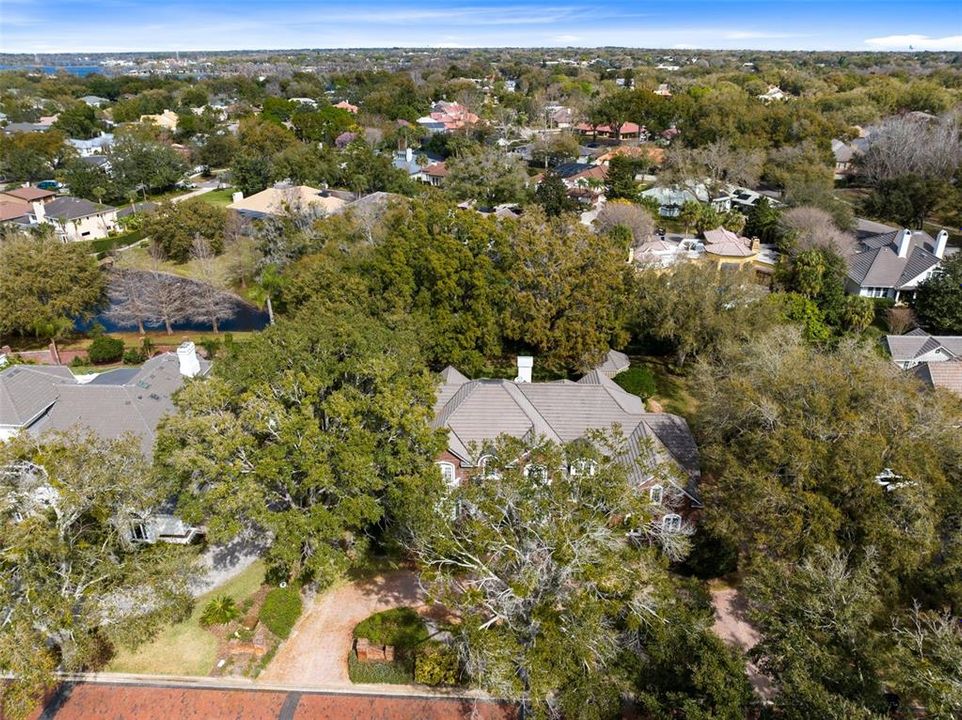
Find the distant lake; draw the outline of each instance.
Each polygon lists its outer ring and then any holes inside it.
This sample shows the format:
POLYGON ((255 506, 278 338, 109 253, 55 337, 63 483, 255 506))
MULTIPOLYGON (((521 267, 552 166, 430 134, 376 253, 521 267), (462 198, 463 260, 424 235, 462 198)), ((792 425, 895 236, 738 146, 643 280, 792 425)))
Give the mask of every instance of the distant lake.
POLYGON ((49 74, 55 74, 60 71, 64 71, 70 74, 78 76, 86 76, 92 74, 105 72, 102 66, 89 65, 87 66, 61 66, 39 65, 0 65, 0 71, 5 70, 15 70, 38 71, 49 74))
MULTIPOLYGON (((218 325, 221 332, 239 332, 261 330, 267 327, 269 323, 269 317, 267 313, 248 303, 236 295, 230 295, 232 303, 232 313, 230 317, 220 321, 218 325)), ((85 331, 94 324, 99 324, 108 332, 128 332, 137 329, 136 322, 128 325, 118 323, 107 316, 107 311, 94 317, 89 323, 76 323, 77 330, 85 331)), ((174 332, 183 331, 194 332, 211 330, 211 324, 189 321, 182 321, 172 325, 174 332)), ((145 322, 145 329, 155 330, 164 328, 163 322, 153 324, 145 322)), ((180 281, 187 286, 196 285, 195 281, 184 278, 180 281)))

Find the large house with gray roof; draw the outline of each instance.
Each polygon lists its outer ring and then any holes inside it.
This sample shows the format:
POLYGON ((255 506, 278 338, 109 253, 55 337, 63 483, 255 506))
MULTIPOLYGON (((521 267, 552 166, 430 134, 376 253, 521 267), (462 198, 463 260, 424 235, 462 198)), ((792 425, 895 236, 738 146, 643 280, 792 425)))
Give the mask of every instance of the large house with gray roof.
POLYGON ((925 232, 902 229, 867 237, 860 240, 858 250, 847 258, 848 270, 846 289, 851 294, 875 298, 887 298, 897 301, 911 299, 920 283, 929 277, 941 264, 946 252, 948 233, 942 229, 934 239, 925 232))
POLYGON ((0 370, 0 443, 25 430, 37 436, 50 431, 63 431, 75 428, 86 428, 103 437, 116 438, 131 432, 140 439, 142 452, 148 457, 152 454, 156 429, 162 417, 174 411, 171 395, 183 385, 184 378, 207 374, 210 364, 198 357, 193 343, 184 343, 176 353, 166 353, 150 359, 140 368, 120 369, 79 378, 64 366, 13 365, 0 370))
POLYGON ((626 441, 622 460, 630 466, 629 476, 635 485, 659 503, 669 490, 655 474, 655 467, 665 463, 676 470, 671 490, 682 496, 690 507, 699 505, 696 482, 699 475, 698 449, 686 421, 674 414, 646 412, 642 398, 625 391, 608 376, 611 371, 623 365, 623 356, 619 352, 606 359, 603 369, 596 368, 577 381, 531 382, 531 358, 519 357, 519 375, 516 381, 501 379, 470 379, 451 366, 443 370, 435 406, 434 427, 446 429, 448 436, 447 449, 437 461, 446 482, 453 485, 462 482, 484 466, 489 445, 502 434, 521 439, 546 439, 563 445, 584 438, 592 431, 619 428, 626 441))
POLYGON ((962 336, 933 336, 920 329, 916 329, 905 335, 888 335, 884 340, 893 362, 903 369, 910 369, 922 363, 951 361, 962 360, 962 336))

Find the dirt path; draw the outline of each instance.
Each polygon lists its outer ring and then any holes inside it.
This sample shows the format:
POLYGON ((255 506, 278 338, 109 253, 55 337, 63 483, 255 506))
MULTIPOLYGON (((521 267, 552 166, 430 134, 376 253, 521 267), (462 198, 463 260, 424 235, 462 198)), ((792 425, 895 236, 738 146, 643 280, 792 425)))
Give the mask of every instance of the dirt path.
POLYGON ((371 614, 401 606, 416 606, 425 602, 415 573, 409 571, 394 571, 368 580, 340 585, 318 596, 298 621, 287 641, 282 644, 274 659, 258 678, 258 682, 335 686, 351 686, 347 668, 347 659, 352 647, 354 626, 371 614))
MULTIPOLYGON (((746 618, 747 603, 744 597, 737 589, 729 587, 712 587, 711 593, 715 614, 715 620, 712 631, 726 643, 746 652, 755 646, 760 640, 760 636, 756 629, 749 624, 746 618)), ((746 662, 746 672, 750 682, 758 695, 765 701, 770 701, 776 692, 773 682, 760 671, 754 663, 746 662)))

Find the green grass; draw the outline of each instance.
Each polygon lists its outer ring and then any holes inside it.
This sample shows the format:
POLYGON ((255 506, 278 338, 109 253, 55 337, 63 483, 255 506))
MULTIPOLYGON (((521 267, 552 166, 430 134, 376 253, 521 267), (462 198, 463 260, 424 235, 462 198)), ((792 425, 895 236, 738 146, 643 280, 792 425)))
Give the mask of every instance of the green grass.
POLYGON ((216 662, 218 638, 200 626, 200 618, 208 601, 217 596, 228 595, 239 605, 258 590, 264 581, 265 567, 261 561, 257 561, 234 578, 197 599, 191 615, 183 621, 163 628, 155 639, 132 651, 121 649, 105 669, 110 672, 174 675, 208 675, 216 662))
POLYGON ((129 246, 139 242, 144 239, 146 233, 142 230, 138 230, 129 233, 101 239, 89 241, 92 251, 100 259, 110 251, 115 249, 129 246))
POLYGON ((657 390, 657 382, 655 376, 647 366, 643 365, 636 365, 614 377, 614 381, 621 387, 628 392, 637 395, 643 399, 646 399, 656 394, 657 390))
POLYGON ((205 201, 214 205, 225 207, 232 202, 233 193, 236 192, 236 188, 224 188, 222 189, 214 190, 200 195, 199 197, 205 201))
POLYGON ((348 659, 348 674, 352 683, 365 684, 412 684, 414 680, 413 663, 408 664, 400 662, 388 663, 380 662, 362 663, 357 660, 356 653, 352 651, 348 659))
POLYGON ((653 375, 655 390, 650 398, 661 404, 665 411, 690 419, 695 415, 695 401, 690 392, 690 378, 676 370, 668 357, 647 356, 632 356, 631 360, 634 367, 644 367, 653 375))

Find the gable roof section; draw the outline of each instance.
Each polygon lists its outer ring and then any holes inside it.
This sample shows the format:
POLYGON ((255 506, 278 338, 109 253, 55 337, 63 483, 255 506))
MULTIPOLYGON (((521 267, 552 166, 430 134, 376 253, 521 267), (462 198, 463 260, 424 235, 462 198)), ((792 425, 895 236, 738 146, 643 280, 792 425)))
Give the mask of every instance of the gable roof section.
POLYGON ((20 427, 28 425, 57 402, 62 384, 75 382, 74 377, 67 368, 60 367, 52 368, 16 365, 0 371, 0 425, 20 427))
POLYGON ((71 220, 105 213, 117 210, 114 207, 93 202, 85 199, 73 197, 58 197, 44 205, 44 212, 48 217, 52 217, 62 220, 71 220))
POLYGON ((917 376, 930 387, 937 388, 944 388, 962 396, 962 360, 955 360, 947 362, 923 362, 916 369, 917 376))
POLYGON ((849 267, 848 277, 861 287, 876 287, 899 288, 911 285, 912 281, 938 264, 940 260, 932 252, 935 248, 935 242, 927 233, 920 231, 913 231, 909 252, 906 258, 898 257, 897 242, 902 230, 892 231, 867 237, 859 241, 859 250, 847 258, 849 267))
POLYGON ((962 336, 933 336, 913 331, 914 332, 906 335, 888 335, 885 339, 888 350, 894 362, 905 362, 910 361, 941 349, 947 354, 953 357, 962 357, 962 336))
POLYGON ((650 439, 654 447, 646 452, 659 454, 658 459, 672 459, 693 477, 699 472, 697 448, 686 423, 682 418, 661 413, 646 413, 641 398, 626 392, 605 374, 595 369, 576 382, 517 383, 501 379, 468 380, 453 368, 447 368, 441 376, 452 382, 442 382, 435 407, 434 427, 447 429, 449 433, 449 450, 468 464, 476 464, 478 448, 502 434, 518 438, 543 437, 557 443, 567 443, 583 437, 592 430, 609 430, 618 425, 627 438, 629 460, 641 458, 642 438, 650 439))

